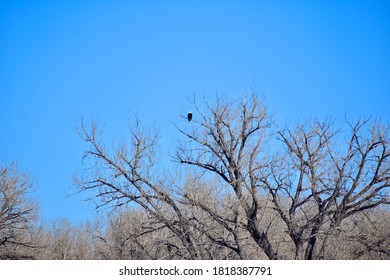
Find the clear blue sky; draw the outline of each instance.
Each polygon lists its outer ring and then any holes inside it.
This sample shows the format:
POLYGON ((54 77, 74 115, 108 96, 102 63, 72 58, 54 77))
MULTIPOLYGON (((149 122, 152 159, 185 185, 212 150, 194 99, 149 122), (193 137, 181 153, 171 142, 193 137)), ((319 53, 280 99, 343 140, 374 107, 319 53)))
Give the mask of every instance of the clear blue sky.
POLYGON ((199 1, 36 1, 0 0, 0 162, 17 161, 20 168, 30 173, 33 178, 41 216, 47 220, 63 217, 79 222, 94 216, 93 206, 83 202, 85 195, 68 196, 76 191, 72 186, 72 175, 82 168, 81 155, 85 146, 76 133, 81 117, 98 119, 104 125, 109 139, 117 139, 126 130, 128 119, 138 113, 146 126, 150 125, 159 127, 164 147, 177 135, 170 122, 180 122, 179 117, 191 109, 186 97, 194 94, 198 97, 214 95, 216 91, 230 95, 238 95, 252 90, 265 95, 267 103, 280 119, 294 120, 312 116, 342 118, 346 112, 350 116, 369 115, 378 116, 390 123, 390 1, 199 1))

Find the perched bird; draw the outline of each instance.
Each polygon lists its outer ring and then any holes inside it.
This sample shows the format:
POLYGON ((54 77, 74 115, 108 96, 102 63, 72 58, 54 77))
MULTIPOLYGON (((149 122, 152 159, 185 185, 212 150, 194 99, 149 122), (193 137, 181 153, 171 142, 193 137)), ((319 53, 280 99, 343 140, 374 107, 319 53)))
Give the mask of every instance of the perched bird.
POLYGON ((190 111, 187 116, 188 121, 191 121, 192 119, 192 112, 190 111))

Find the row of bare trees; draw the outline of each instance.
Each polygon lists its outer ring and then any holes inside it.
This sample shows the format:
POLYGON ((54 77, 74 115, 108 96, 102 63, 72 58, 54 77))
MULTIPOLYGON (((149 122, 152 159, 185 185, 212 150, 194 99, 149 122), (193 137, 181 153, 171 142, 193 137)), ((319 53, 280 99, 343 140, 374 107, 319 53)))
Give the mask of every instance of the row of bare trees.
MULTIPOLYGON (((144 232, 151 223, 145 211, 136 211, 128 209, 122 209, 107 216, 101 216, 93 222, 75 225, 64 219, 40 226, 32 226, 28 232, 20 233, 19 238, 28 242, 28 246, 13 246, 7 245, 0 250, 1 259, 32 259, 65 260, 100 259, 104 260, 121 259, 165 259, 172 260, 190 258, 179 240, 168 230, 160 230, 145 234, 144 232)), ((384 209, 374 209, 347 221, 337 236, 329 243, 328 258, 335 259, 389 259, 389 252, 390 214, 384 209)), ((240 259, 237 253, 221 242, 209 242, 208 237, 203 239, 205 243, 199 246, 204 258, 211 259, 240 259)), ((273 221, 273 226, 269 228, 268 233, 272 235, 271 242, 278 240, 277 250, 281 258, 290 259, 294 253, 292 245, 287 234, 283 232, 280 221, 273 221)), ((249 239, 241 241, 246 253, 246 258, 251 259, 266 258, 265 254, 259 251, 249 239)), ((203 224, 207 225, 209 235, 220 233, 220 238, 234 243, 234 238, 230 236, 210 220, 205 217, 203 224)), ((202 240, 203 231, 197 231, 193 239, 202 240)), ((273 215, 269 215, 268 219, 272 219, 273 215)))
MULTIPOLYGON (((390 259, 390 215, 388 205, 390 201, 390 136, 388 124, 381 121, 365 119, 349 122, 338 130, 332 121, 311 120, 292 126, 278 127, 257 96, 253 94, 238 100, 222 98, 193 105, 196 110, 192 121, 177 125, 177 146, 172 156, 175 170, 166 170, 161 164, 157 132, 142 127, 138 119, 131 125, 129 138, 113 146, 106 146, 96 123, 82 123, 80 134, 88 146, 83 158, 87 168, 75 180, 75 184, 82 192, 88 192, 100 208, 113 209, 114 214, 91 224, 78 227, 62 223, 60 227, 35 228, 35 258, 76 259, 372 259, 390 259)), ((6 240, 1 231, 0 240, 6 240)))

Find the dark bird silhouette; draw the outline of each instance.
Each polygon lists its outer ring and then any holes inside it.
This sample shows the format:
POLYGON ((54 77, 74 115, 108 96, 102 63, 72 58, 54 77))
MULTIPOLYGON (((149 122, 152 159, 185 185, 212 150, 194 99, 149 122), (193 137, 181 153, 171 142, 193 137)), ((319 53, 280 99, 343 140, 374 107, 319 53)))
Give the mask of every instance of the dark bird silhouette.
POLYGON ((190 111, 187 116, 188 121, 191 121, 192 119, 192 112, 190 111))

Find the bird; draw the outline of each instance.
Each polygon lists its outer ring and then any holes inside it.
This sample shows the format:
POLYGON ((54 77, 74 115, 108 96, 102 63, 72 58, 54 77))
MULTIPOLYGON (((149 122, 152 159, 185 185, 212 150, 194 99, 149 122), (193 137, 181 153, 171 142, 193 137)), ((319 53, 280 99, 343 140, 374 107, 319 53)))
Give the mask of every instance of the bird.
POLYGON ((192 112, 190 111, 187 116, 188 121, 191 121, 192 119, 192 112))

